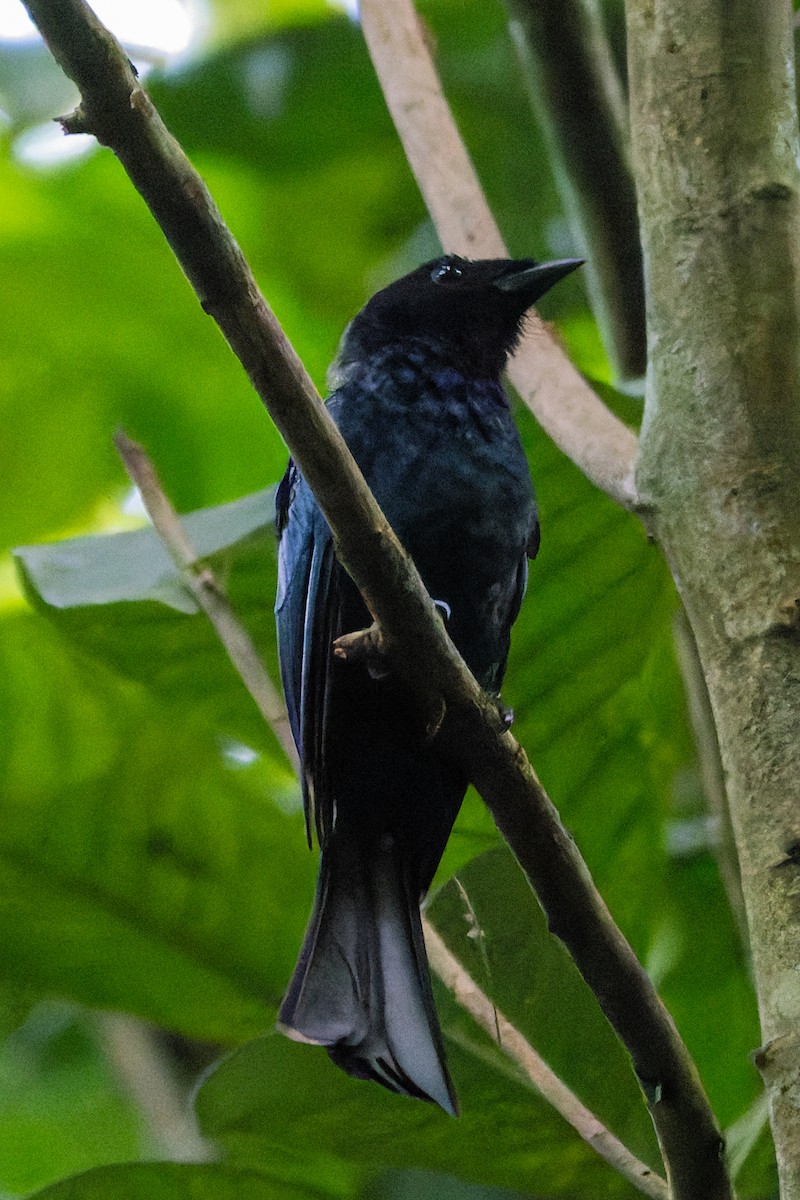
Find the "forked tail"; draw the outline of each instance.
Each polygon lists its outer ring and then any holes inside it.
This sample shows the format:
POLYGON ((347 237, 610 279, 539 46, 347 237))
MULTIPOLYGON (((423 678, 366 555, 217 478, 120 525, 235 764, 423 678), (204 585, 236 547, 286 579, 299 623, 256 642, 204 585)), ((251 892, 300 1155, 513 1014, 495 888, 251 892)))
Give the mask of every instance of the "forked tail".
POLYGON ((279 1025, 290 1038, 326 1046, 333 1061, 352 1076, 376 1081, 393 1091, 434 1102, 453 1115, 457 1115, 457 1099, 446 1065, 442 1036, 433 1001, 417 896, 394 840, 387 835, 379 845, 361 846, 334 834, 323 854, 315 905, 297 965, 279 1013, 279 1025))

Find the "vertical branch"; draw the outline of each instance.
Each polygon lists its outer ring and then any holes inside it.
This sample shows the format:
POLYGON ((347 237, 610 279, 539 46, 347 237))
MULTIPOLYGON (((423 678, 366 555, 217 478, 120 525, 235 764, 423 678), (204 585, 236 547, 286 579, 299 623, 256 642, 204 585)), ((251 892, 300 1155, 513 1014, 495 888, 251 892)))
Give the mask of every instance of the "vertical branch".
POLYGON ((150 1029, 135 1017, 116 1013, 100 1013, 96 1018, 98 1030, 108 1058, 119 1080, 139 1109, 160 1152, 177 1162, 209 1162, 215 1158, 215 1150, 201 1135, 189 1102, 188 1087, 182 1088, 166 1061, 150 1029))
POLYGON ((646 365, 644 286, 635 189, 627 158, 625 117, 619 83, 599 16, 584 0, 506 0, 512 34, 518 50, 536 117, 544 132, 559 187, 578 244, 587 259, 586 270, 595 311, 610 356, 618 374, 625 378, 643 377, 646 365))

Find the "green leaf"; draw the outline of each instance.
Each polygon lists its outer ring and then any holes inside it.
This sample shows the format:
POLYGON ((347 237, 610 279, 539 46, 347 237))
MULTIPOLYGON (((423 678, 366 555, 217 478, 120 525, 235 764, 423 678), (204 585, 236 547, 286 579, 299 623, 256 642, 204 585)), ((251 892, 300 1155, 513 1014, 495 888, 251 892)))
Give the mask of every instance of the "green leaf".
POLYGON ((94 1006, 125 1009, 194 1037, 230 1043, 271 1027, 306 917, 306 897, 312 890, 313 862, 304 845, 301 817, 284 815, 267 797, 282 793, 263 758, 244 768, 224 755, 208 725, 151 702, 140 689, 120 682, 106 671, 67 658, 41 620, 29 617, 0 623, 0 705, 12 721, 0 746, 3 815, 0 824, 0 979, 73 998, 94 1006))
POLYGON ((763 1091, 763 1084, 750 1056, 760 1042, 758 1013, 745 954, 712 857, 707 851, 672 861, 658 916, 654 945, 670 945, 670 959, 659 981, 660 991, 686 1040, 722 1126, 737 1121, 763 1091), (720 1028, 725 1028, 725 1055, 719 1053, 720 1028))
MULTIPOLYGON (((430 912, 432 922, 475 981, 575 1093, 635 1153, 655 1167, 660 1162, 648 1112, 628 1058, 564 947, 550 935, 543 915, 518 865, 505 847, 479 856, 438 894, 430 912)), ((486 1063, 502 1075, 510 1068, 500 1048, 479 1032, 448 995, 447 1003, 440 1006, 446 1032, 459 1043, 481 1047, 486 1063)), ((536 1188, 546 1193, 551 1182, 547 1176, 536 1180, 536 1188)))
POLYGON ((487 1071, 484 1062, 457 1046, 448 1056, 459 1084, 463 1115, 456 1121, 431 1105, 391 1094, 372 1084, 354 1080, 332 1066, 321 1048, 294 1044, 276 1034, 236 1050, 206 1078, 195 1101, 203 1132, 227 1150, 230 1162, 246 1166, 281 1161, 310 1183, 324 1176, 331 1161, 361 1172, 386 1167, 421 1167, 496 1186, 542 1191, 551 1196, 581 1200, 598 1197, 631 1199, 637 1193, 618 1177, 515 1077, 514 1072, 487 1071))
POLYGON ((36 1193, 36 1200, 121 1200, 266 1200, 311 1200, 339 1194, 328 1190, 323 1186, 301 1190, 273 1176, 254 1170, 243 1170, 223 1165, 194 1165, 170 1163, 148 1163, 103 1167, 63 1181, 36 1193))
POLYGON ((520 1193, 507 1190, 466 1183, 463 1179, 423 1170, 408 1169, 385 1171, 378 1179, 371 1181, 363 1194, 363 1200, 524 1200, 520 1193))
MULTIPOLYGON (((290 786, 291 774, 253 702, 230 663, 208 619, 198 611, 194 599, 152 527, 126 533, 73 539, 46 545, 19 548, 15 553, 29 597, 79 649, 128 678, 140 681, 161 698, 188 709, 227 736, 268 753, 284 790, 290 786)), ((275 673, 275 638, 272 599, 275 590, 276 552, 273 491, 265 490, 216 508, 200 510, 184 518, 184 529, 199 556, 204 557, 222 582, 257 643, 267 651, 275 673)))
POLYGON ((0 1045, 0 1193, 24 1193, 60 1177, 98 1164, 138 1155, 144 1149, 140 1115, 131 1101, 122 1093, 97 1041, 92 1019, 68 1004, 52 1002, 38 1004, 25 1023, 0 1045))
MULTIPOLYGON (((652 899, 667 866, 663 831, 677 771, 693 761, 683 694, 672 644, 671 620, 677 600, 660 553, 649 544, 638 521, 601 496, 541 432, 525 409, 517 412, 531 464, 541 510, 542 544, 538 558, 530 565, 527 595, 513 633, 509 670, 502 694, 515 713, 514 730, 587 859, 619 923, 643 952, 651 929, 652 899)), ((448 849, 447 874, 498 838, 483 807, 469 799, 448 849)))
MULTIPOLYGON (((165 547, 150 527, 123 534, 66 539, 56 543, 17 548, 15 556, 35 583, 34 590, 45 604, 60 609, 107 605, 127 601, 155 600, 184 613, 196 613, 198 607, 189 589, 183 584, 165 547)), ((252 538, 261 557, 268 542, 263 534, 274 525, 274 489, 268 489, 227 504, 187 515, 182 522, 185 533, 200 558, 207 558, 252 538)))

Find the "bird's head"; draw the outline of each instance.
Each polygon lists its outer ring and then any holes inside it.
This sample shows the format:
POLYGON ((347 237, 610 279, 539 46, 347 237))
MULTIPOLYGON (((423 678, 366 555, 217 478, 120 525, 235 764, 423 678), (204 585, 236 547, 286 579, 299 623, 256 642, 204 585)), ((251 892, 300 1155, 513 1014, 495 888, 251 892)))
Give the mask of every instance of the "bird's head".
POLYGON ((518 342, 525 313, 549 288, 584 262, 580 259, 567 259, 540 264, 531 259, 516 260, 502 259, 469 260, 453 255, 446 255, 426 263, 375 294, 351 322, 341 343, 339 366, 370 357, 388 345, 410 338, 425 338, 448 356, 452 353, 454 364, 475 377, 499 378, 509 354, 518 342))

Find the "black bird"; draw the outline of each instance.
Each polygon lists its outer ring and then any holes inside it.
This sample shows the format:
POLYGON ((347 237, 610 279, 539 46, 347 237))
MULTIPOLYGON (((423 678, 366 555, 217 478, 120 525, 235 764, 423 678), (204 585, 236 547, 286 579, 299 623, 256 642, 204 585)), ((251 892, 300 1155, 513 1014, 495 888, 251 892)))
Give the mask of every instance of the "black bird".
MULTIPOLYGON (((375 1080, 391 1090, 432 1101, 455 1116, 457 1104, 432 995, 419 906, 432 880, 466 790, 467 780, 427 742, 422 718, 403 682, 333 658, 333 639, 371 623, 360 595, 336 558, 329 528, 298 469, 291 463, 278 491, 279 579, 276 609, 281 670, 292 730, 301 760, 308 833, 315 827, 322 852, 315 904, 298 963, 279 1012, 280 1027, 292 1038, 325 1046, 334 1062, 353 1076, 375 1080)), ((527 561, 538 549, 538 518, 529 470, 500 378, 530 305, 582 261, 470 260, 446 255, 426 264, 377 293, 347 327, 332 373, 331 413, 385 514, 443 612, 451 638, 484 689, 498 693, 505 670, 511 631, 526 587, 527 561)))

